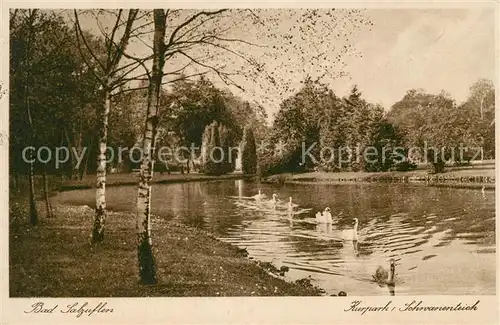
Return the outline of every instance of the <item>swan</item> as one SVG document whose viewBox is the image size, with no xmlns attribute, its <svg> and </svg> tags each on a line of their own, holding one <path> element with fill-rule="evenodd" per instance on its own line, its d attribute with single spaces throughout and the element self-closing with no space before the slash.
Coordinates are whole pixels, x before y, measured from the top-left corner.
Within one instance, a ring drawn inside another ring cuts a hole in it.
<svg viewBox="0 0 500 325">
<path fill-rule="evenodd" d="M 358 218 L 354 218 L 353 237 L 352 235 L 353 242 L 354 241 L 358 241 L 358 225 L 359 223 Z"/>
<path fill-rule="evenodd" d="M 395 263 L 394 259 L 390 259 L 390 262 L 389 271 L 386 270 L 381 266 L 380 265 L 376 271 L 375 275 L 372 276 L 374 281 L 381 287 L 385 286 L 386 284 L 389 288 L 390 294 L 394 296 L 395 280 Z"/>
<path fill-rule="evenodd" d="M 292 202 L 292 197 L 289 197 L 288 208 L 288 218 L 291 219 L 294 211 L 294 206 Z"/>
<path fill-rule="evenodd" d="M 358 240 L 358 225 L 359 223 L 358 218 L 354 218 L 354 225 L 352 230 L 343 230 L 342 232 L 342 236 L 344 240 L 350 240 L 354 242 L 357 242 Z"/>
<path fill-rule="evenodd" d="M 326 207 L 322 214 L 322 212 L 317 212 L 315 216 L 317 224 L 318 223 L 327 223 L 331 224 L 332 222 L 332 218 L 329 207 Z"/>
<path fill-rule="evenodd" d="M 321 212 L 317 212 L 315 216 L 316 222 L 319 223 L 323 223 L 323 216 Z"/>
<path fill-rule="evenodd" d="M 376 271 L 375 275 L 372 276 L 374 281 L 382 287 L 383 286 L 387 284 L 394 284 L 395 270 L 395 263 L 394 259 L 390 259 L 390 264 L 389 271 L 388 271 L 381 266 L 380 265 Z"/>
<path fill-rule="evenodd" d="M 276 193 L 273 193 L 272 198 L 268 201 L 265 202 L 270 205 L 271 205 L 272 208 L 276 208 L 277 204 L 278 204 L 279 200 Z"/>
<path fill-rule="evenodd" d="M 328 207 L 326 207 L 323 213 L 323 217 L 326 223 L 327 223 L 331 224 L 332 222 L 332 216 L 330 212 L 330 208 Z"/>
<path fill-rule="evenodd" d="M 259 191 L 258 189 L 258 194 L 255 195 L 250 198 L 252 198 L 256 200 L 256 201 L 260 201 L 261 199 L 265 198 L 265 194 L 262 194 L 260 189 Z"/>
<path fill-rule="evenodd" d="M 290 209 L 290 207 L 294 208 L 300 206 L 297 204 L 293 203 L 292 198 L 290 195 L 289 200 L 288 206 Z"/>
</svg>

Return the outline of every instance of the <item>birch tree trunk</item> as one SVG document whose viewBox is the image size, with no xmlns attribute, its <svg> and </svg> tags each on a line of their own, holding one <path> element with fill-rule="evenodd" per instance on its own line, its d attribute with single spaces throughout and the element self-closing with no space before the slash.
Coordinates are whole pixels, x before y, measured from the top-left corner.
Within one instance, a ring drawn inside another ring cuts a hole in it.
<svg viewBox="0 0 500 325">
<path fill-rule="evenodd" d="M 117 86 L 117 70 L 121 59 L 125 52 L 131 36 L 132 30 L 132 26 L 138 14 L 138 9 L 130 9 L 122 36 L 118 43 L 114 39 L 116 30 L 123 24 L 122 17 L 123 9 L 119 9 L 117 18 L 110 39 L 106 35 L 107 53 L 106 62 L 99 62 L 99 60 L 87 43 L 79 21 L 77 10 L 74 10 L 75 24 L 75 28 L 77 36 L 78 48 L 83 59 L 90 70 L 101 69 L 100 73 L 94 73 L 95 77 L 99 80 L 103 93 L 103 101 L 102 106 L 97 108 L 97 116 L 99 116 L 97 137 L 98 147 L 96 185 L 96 205 L 94 221 L 91 236 L 91 242 L 94 243 L 102 241 L 104 237 L 104 224 L 106 217 L 105 184 L 106 182 L 106 157 L 108 124 L 108 119 L 111 103 L 111 93 Z M 94 65 L 85 60 L 85 56 L 81 51 L 81 39 L 86 49 L 98 64 Z"/>
<path fill-rule="evenodd" d="M 150 207 L 151 201 L 151 189 L 150 182 L 152 178 L 154 161 L 153 160 L 153 154 L 155 147 L 155 140 L 157 129 L 158 118 L 159 98 L 163 74 L 164 56 L 164 43 L 166 23 L 164 9 L 154 9 L 154 27 L 153 64 L 151 77 L 148 92 L 147 112 L 145 130 L 143 140 L 143 160 L 141 166 L 140 179 L 138 188 L 137 209 L 137 236 L 139 271 L 140 281 L 144 284 L 156 284 L 157 280 L 151 233 Z"/>
<path fill-rule="evenodd" d="M 106 155 L 107 145 L 108 123 L 108 117 L 109 115 L 111 102 L 109 89 L 105 88 L 104 91 L 104 102 L 102 106 L 98 108 L 97 116 L 100 116 L 100 123 L 98 133 L 99 152 L 97 156 L 96 187 L 96 205 L 94 223 L 92 232 L 91 243 L 101 242 L 104 238 L 104 225 L 106 217 L 105 182 L 106 184 Z"/>
</svg>

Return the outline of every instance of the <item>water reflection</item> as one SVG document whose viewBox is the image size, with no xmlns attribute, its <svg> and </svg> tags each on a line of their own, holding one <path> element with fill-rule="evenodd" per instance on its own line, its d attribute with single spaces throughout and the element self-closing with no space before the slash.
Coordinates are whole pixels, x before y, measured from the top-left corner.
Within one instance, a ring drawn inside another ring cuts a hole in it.
<svg viewBox="0 0 500 325">
<path fill-rule="evenodd" d="M 289 186 L 278 188 L 239 181 L 192 183 L 169 185 L 154 185 L 153 190 L 152 213 L 168 218 L 177 218 L 193 226 L 207 229 L 224 240 L 246 248 L 254 258 L 270 261 L 277 259 L 290 268 L 289 277 L 296 278 L 311 275 L 318 285 L 333 293 L 343 290 L 349 294 L 364 295 L 392 294 L 390 286 L 382 290 L 373 283 L 372 276 L 379 265 L 387 266 L 390 259 L 396 260 L 396 278 L 397 294 L 495 294 L 495 204 L 493 191 L 473 190 L 415 186 L 408 184 L 380 184 Z M 135 187 L 112 187 L 107 190 L 108 208 L 116 210 L 134 210 Z M 259 189 L 270 198 L 275 191 L 285 204 L 291 195 L 294 203 L 300 205 L 292 210 L 268 207 L 263 200 L 259 206 L 245 203 L 242 198 L 255 195 Z M 93 205 L 94 191 L 62 192 L 56 199 L 63 202 L 81 204 Z M 331 208 L 332 224 L 316 224 L 310 221 L 327 206 Z M 346 240 L 343 234 L 352 231 L 354 217 L 359 220 L 358 241 Z M 300 209 L 311 209 L 297 215 Z"/>
</svg>

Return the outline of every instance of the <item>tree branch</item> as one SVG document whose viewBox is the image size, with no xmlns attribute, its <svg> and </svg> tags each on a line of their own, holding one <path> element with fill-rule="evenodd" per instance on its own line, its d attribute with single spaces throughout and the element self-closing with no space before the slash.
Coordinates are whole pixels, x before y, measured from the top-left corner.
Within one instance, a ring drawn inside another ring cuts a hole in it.
<svg viewBox="0 0 500 325">
<path fill-rule="evenodd" d="M 171 35 L 167 44 L 167 48 L 173 43 L 179 39 L 174 39 L 179 31 L 183 28 L 188 25 L 199 17 L 204 15 L 206 16 L 210 16 L 219 14 L 228 10 L 229 9 L 221 9 L 219 10 L 211 12 L 203 11 L 202 11 L 194 15 L 175 28 Z"/>
<path fill-rule="evenodd" d="M 200 62 L 182 51 L 177 52 L 185 56 L 197 64 L 210 70 L 216 73 L 223 82 L 227 85 L 233 85 L 240 89 L 240 90 L 244 90 L 241 86 L 237 85 L 229 76 L 232 74 L 225 72 L 224 72 L 212 66 Z M 230 83 L 226 82 L 230 80 Z"/>
<path fill-rule="evenodd" d="M 76 35 L 77 43 L 78 50 L 82 59 L 87 67 L 92 73 L 96 78 L 100 84 L 104 87 L 106 87 L 105 83 L 101 78 L 95 71 L 93 67 L 87 60 L 82 50 L 81 46 L 79 33 L 76 26 L 76 22 L 75 24 L 75 31 Z"/>
<path fill-rule="evenodd" d="M 74 9 L 75 23 L 76 28 L 77 32 L 77 36 L 78 38 L 78 33 L 82 38 L 83 42 L 87 50 L 96 61 L 103 71 L 107 71 L 106 70 L 104 66 L 98 59 L 96 55 L 94 54 L 86 40 L 84 35 L 79 21 L 78 14 L 76 9 Z M 91 69 L 90 65 L 88 69 Z M 81 48 L 78 49 L 81 50 Z"/>
<path fill-rule="evenodd" d="M 130 9 L 124 33 L 116 50 L 115 54 L 108 67 L 109 70 L 108 73 L 115 69 L 122 56 L 124 52 L 130 37 L 130 32 L 133 24 L 138 13 L 138 9 Z M 113 45 L 114 44 L 114 40 L 111 40 Z"/>
<path fill-rule="evenodd" d="M 110 43 L 108 47 L 108 65 L 110 64 L 111 52 L 112 50 L 114 37 L 117 30 L 120 22 L 120 18 L 122 14 L 123 10 L 121 9 L 120 9 L 117 17 L 116 22 L 112 30 L 112 32 L 110 38 Z"/>
</svg>

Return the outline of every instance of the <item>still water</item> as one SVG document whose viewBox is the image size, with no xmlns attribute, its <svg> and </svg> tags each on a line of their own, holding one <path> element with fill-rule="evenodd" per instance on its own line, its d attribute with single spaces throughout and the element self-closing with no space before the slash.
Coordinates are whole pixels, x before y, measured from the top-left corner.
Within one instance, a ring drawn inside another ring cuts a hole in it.
<svg viewBox="0 0 500 325">
<path fill-rule="evenodd" d="M 388 288 L 374 283 L 372 277 L 380 265 L 388 270 L 390 258 L 396 261 L 396 295 L 428 295 L 495 294 L 495 192 L 464 189 L 442 188 L 403 184 L 301 185 L 276 187 L 239 181 L 228 181 L 157 185 L 153 186 L 152 213 L 168 219 L 176 218 L 189 225 L 209 230 L 222 240 L 247 249 L 252 258 L 290 267 L 287 278 L 293 280 L 310 276 L 313 283 L 325 289 L 327 293 L 337 293 L 341 290 L 351 295 L 388 295 Z M 289 219 L 286 210 L 269 208 L 265 201 L 259 207 L 251 200 L 242 200 L 237 197 L 253 196 L 260 190 L 270 198 L 274 192 L 286 203 L 291 195 L 294 203 L 299 205 L 295 210 L 312 209 Z M 134 210 L 136 187 L 107 188 L 107 206 L 113 210 Z M 61 203 L 93 205 L 95 193 L 92 189 L 60 193 L 55 199 Z M 329 206 L 334 220 L 331 226 L 317 225 L 311 222 L 317 212 Z M 359 219 L 359 246 L 355 247 L 343 234 L 352 232 L 354 217 Z"/>
</svg>

